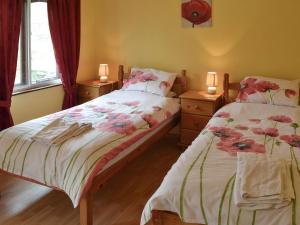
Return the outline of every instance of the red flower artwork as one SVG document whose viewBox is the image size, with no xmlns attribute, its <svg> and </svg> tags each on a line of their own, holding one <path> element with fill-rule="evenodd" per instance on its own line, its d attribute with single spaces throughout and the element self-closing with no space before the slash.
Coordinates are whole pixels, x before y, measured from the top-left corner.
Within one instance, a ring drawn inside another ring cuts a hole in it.
<svg viewBox="0 0 300 225">
<path fill-rule="evenodd" d="M 296 96 L 296 91 L 290 89 L 286 89 L 285 92 L 285 96 L 289 98 L 294 97 L 292 96 Z"/>
<path fill-rule="evenodd" d="M 278 84 L 267 81 L 261 81 L 257 83 L 256 82 L 256 87 L 257 91 L 261 92 L 265 92 L 273 90 L 279 90 L 280 88 Z"/>
<path fill-rule="evenodd" d="M 237 98 L 241 100 L 245 100 L 249 97 L 247 96 L 253 94 L 257 92 L 255 84 L 255 82 L 258 80 L 254 78 L 249 78 L 247 79 L 242 81 L 241 83 L 241 87 Z"/>
<path fill-rule="evenodd" d="M 289 144 L 289 145 L 293 147 L 300 148 L 300 135 L 284 135 L 279 138 L 284 141 Z"/>
<path fill-rule="evenodd" d="M 264 135 L 272 137 L 277 137 L 279 136 L 279 132 L 278 129 L 274 128 L 269 128 L 265 129 L 259 128 L 253 128 L 252 131 L 255 134 L 260 135 Z"/>
<path fill-rule="evenodd" d="M 192 23 L 193 27 L 196 25 L 199 25 L 203 23 L 208 21 L 210 18 L 211 20 L 212 10 L 210 5 L 207 1 L 203 0 L 191 0 L 191 1 L 183 3 L 182 4 L 182 17 Z"/>
<path fill-rule="evenodd" d="M 217 146 L 220 150 L 225 151 L 231 154 L 232 155 L 236 155 L 237 152 L 248 152 L 265 153 L 265 149 L 264 145 L 256 143 L 254 140 L 250 139 L 228 139 L 230 140 L 225 140 L 218 143 Z"/>
<path fill-rule="evenodd" d="M 275 116 L 272 116 L 267 119 L 277 122 L 284 123 L 292 123 L 292 119 L 290 117 L 283 115 L 279 115 Z"/>
</svg>

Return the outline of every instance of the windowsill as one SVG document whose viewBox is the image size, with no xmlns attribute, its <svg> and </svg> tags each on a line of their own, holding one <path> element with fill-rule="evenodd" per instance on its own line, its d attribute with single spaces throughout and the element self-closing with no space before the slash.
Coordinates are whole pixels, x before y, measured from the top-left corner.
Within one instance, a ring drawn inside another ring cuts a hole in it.
<svg viewBox="0 0 300 225">
<path fill-rule="evenodd" d="M 26 93 L 33 92 L 37 91 L 54 87 L 62 85 L 62 83 L 60 79 L 56 79 L 58 80 L 54 80 L 37 84 L 29 86 L 26 85 L 22 86 L 21 85 L 15 88 L 13 92 L 13 96 L 22 94 Z"/>
</svg>

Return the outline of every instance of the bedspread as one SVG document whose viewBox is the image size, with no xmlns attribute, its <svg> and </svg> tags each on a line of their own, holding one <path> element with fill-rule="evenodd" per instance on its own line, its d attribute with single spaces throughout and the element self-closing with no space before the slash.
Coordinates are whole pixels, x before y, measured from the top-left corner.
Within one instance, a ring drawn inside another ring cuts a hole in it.
<svg viewBox="0 0 300 225">
<path fill-rule="evenodd" d="M 136 92 L 132 91 L 115 91 L 111 93 L 70 109 L 56 113 L 18 125 L 5 130 L 0 133 L 0 166 L 1 170 L 20 177 L 39 183 L 62 190 L 70 197 L 75 208 L 78 205 L 80 198 L 92 181 L 93 177 L 99 173 L 104 166 L 126 148 L 144 135 L 152 130 L 159 124 L 179 110 L 179 104 L 177 99 L 166 98 L 147 93 Z M 92 123 L 93 129 L 79 136 L 69 139 L 58 146 L 54 145 L 46 145 L 34 141 L 30 138 L 56 118 L 62 118 L 68 121 L 77 121 L 83 123 Z"/>
<path fill-rule="evenodd" d="M 140 224 L 144 224 L 152 218 L 151 210 L 159 210 L 173 212 L 179 215 L 182 220 L 187 223 L 192 223 L 214 225 L 284 225 L 293 225 L 300 224 L 300 112 L 300 108 L 294 108 L 260 104 L 232 103 L 219 110 L 211 120 L 207 126 L 173 166 L 164 179 L 161 185 L 145 206 Z M 291 162 L 292 180 L 296 196 L 296 200 L 286 207 L 280 209 L 249 211 L 235 207 L 233 195 L 237 163 L 236 152 L 255 152 L 259 154 L 272 154 Z"/>
</svg>

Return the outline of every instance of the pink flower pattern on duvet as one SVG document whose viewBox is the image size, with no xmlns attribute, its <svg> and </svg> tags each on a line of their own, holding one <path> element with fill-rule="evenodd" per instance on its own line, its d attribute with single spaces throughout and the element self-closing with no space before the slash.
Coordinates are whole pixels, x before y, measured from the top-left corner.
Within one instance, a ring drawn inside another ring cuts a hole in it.
<svg viewBox="0 0 300 225">
<path fill-rule="evenodd" d="M 114 132 L 123 135 L 130 135 L 138 129 L 134 126 L 133 122 L 127 119 L 123 120 L 124 119 L 111 119 L 106 122 L 98 124 L 96 127 L 96 129 L 103 130 L 101 131 Z"/>
<path fill-rule="evenodd" d="M 105 113 L 110 113 L 114 111 L 115 110 L 107 108 L 101 107 L 94 107 L 93 110 L 94 112 Z"/>
<path fill-rule="evenodd" d="M 158 125 L 158 121 L 150 114 L 145 114 L 141 116 L 143 117 L 142 118 L 148 123 L 150 127 L 154 127 L 154 126 Z"/>
<path fill-rule="evenodd" d="M 134 107 L 138 106 L 140 103 L 139 101 L 134 101 L 130 102 L 126 102 L 122 103 L 124 105 Z"/>
<path fill-rule="evenodd" d="M 230 114 L 226 112 L 219 112 L 215 114 L 214 117 L 225 118 L 229 118 L 230 116 Z"/>
<path fill-rule="evenodd" d="M 275 116 L 271 116 L 267 119 L 277 122 L 284 123 L 292 123 L 292 119 L 290 117 L 283 115 L 276 115 Z"/>
<path fill-rule="evenodd" d="M 288 144 L 293 147 L 299 148 L 300 150 L 300 135 L 284 135 L 279 138 L 284 141 Z"/>
<path fill-rule="evenodd" d="M 238 132 L 231 128 L 225 127 L 210 127 L 209 129 L 213 134 L 215 136 L 219 138 L 220 138 L 220 142 L 217 145 L 218 149 L 227 152 L 232 155 L 236 155 L 237 152 L 248 152 L 265 153 L 265 148 L 263 144 L 259 144 L 255 142 L 256 141 L 244 137 L 242 133 Z"/>
<path fill-rule="evenodd" d="M 253 128 L 252 131 L 254 134 L 261 135 L 265 135 L 271 137 L 277 137 L 279 136 L 279 132 L 278 129 L 274 128 L 268 128 L 264 129 L 260 128 Z"/>
<path fill-rule="evenodd" d="M 225 151 L 232 155 L 236 155 L 238 151 L 239 152 L 250 152 L 261 153 L 265 153 L 265 147 L 263 144 L 259 144 L 254 141 L 255 140 L 244 138 L 240 138 L 242 139 L 238 139 L 226 140 L 222 141 L 217 144 L 218 149 Z"/>
<path fill-rule="evenodd" d="M 242 134 L 238 132 L 237 132 L 233 129 L 225 127 L 210 127 L 209 129 L 213 134 L 215 136 L 219 138 L 224 141 L 229 140 L 237 140 L 241 138 L 242 136 Z"/>
</svg>

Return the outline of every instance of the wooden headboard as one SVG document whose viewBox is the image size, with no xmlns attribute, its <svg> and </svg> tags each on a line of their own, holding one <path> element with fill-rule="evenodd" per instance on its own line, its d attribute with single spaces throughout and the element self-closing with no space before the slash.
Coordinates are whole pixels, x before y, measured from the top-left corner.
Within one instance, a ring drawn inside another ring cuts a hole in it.
<svg viewBox="0 0 300 225">
<path fill-rule="evenodd" d="M 240 88 L 240 83 L 236 82 L 234 82 L 230 83 L 229 78 L 229 74 L 227 73 L 225 73 L 224 76 L 223 86 L 224 92 L 223 96 L 224 104 L 229 104 L 227 103 L 233 102 L 236 97 L 238 92 L 239 92 Z M 234 93 L 231 95 L 232 91 Z"/>
<path fill-rule="evenodd" d="M 186 70 L 182 70 L 179 77 L 178 75 L 172 87 L 171 91 L 175 92 L 177 95 L 178 96 L 187 91 L 187 83 Z M 118 79 L 118 85 L 119 89 L 121 89 L 123 85 L 123 80 L 128 78 L 131 72 L 131 68 L 129 68 L 127 73 L 124 72 L 124 66 L 122 65 L 119 66 Z"/>
</svg>

